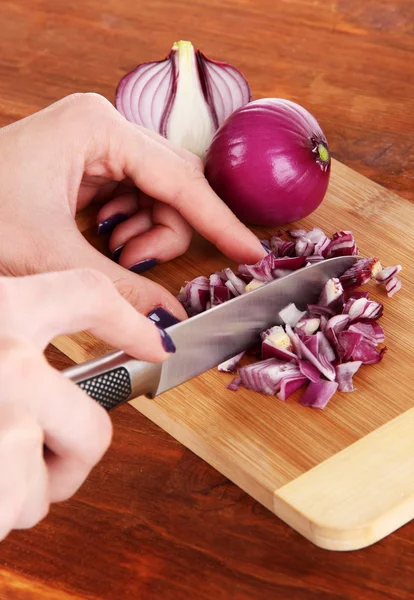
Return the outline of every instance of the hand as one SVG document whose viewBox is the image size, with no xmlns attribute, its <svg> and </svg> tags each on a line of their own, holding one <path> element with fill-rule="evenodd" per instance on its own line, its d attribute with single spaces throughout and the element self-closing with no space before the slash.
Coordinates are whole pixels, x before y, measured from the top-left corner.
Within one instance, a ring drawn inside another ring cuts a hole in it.
<svg viewBox="0 0 414 600">
<path fill-rule="evenodd" d="M 123 295 L 141 312 L 146 314 L 156 305 L 163 306 L 179 318 L 185 318 L 184 310 L 175 298 L 160 286 L 123 268 L 133 268 L 135 272 L 148 265 L 147 260 L 167 261 L 187 251 L 193 227 L 235 261 L 254 263 L 266 254 L 258 240 L 233 214 L 211 189 L 204 177 L 200 160 L 187 151 L 177 148 L 161 137 L 126 121 L 107 100 L 95 94 L 72 95 L 40 112 L 0 130 L 0 273 L 14 276 L 79 267 L 94 267 L 108 275 Z M 106 202 L 98 214 L 104 228 L 122 215 L 129 218 L 114 229 L 110 241 L 112 252 L 124 245 L 117 264 L 94 249 L 79 232 L 74 221 L 76 213 L 93 201 Z"/>
<path fill-rule="evenodd" d="M 13 529 L 32 527 L 48 513 L 50 503 L 67 499 L 75 493 L 107 449 L 111 438 L 111 424 L 107 413 L 80 389 L 47 363 L 42 351 L 55 335 L 88 329 L 100 338 L 137 358 L 155 362 L 165 360 L 169 355 L 163 348 L 159 331 L 151 321 L 137 312 L 117 291 L 109 279 L 98 271 L 84 269 L 18 278 L 0 277 L 0 541 Z M 44 443 L 48 449 L 44 455 Z"/>
</svg>

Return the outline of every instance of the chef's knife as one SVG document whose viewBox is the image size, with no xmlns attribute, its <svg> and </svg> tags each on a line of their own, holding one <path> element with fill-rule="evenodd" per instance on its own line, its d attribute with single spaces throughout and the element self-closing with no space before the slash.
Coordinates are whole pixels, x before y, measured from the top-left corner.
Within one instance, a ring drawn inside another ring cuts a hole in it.
<svg viewBox="0 0 414 600">
<path fill-rule="evenodd" d="M 308 304 L 316 302 L 325 282 L 332 277 L 338 277 L 356 262 L 357 257 L 348 256 L 328 259 L 301 269 L 193 317 L 168 328 L 168 332 L 176 347 L 176 353 L 163 363 L 150 363 L 133 359 L 121 350 L 67 369 L 63 373 L 106 409 L 110 410 L 131 399 L 144 394 L 152 398 L 208 370 L 251 346 L 259 340 L 259 333 L 274 325 L 280 324 L 279 311 L 292 302 L 301 310 Z"/>
</svg>

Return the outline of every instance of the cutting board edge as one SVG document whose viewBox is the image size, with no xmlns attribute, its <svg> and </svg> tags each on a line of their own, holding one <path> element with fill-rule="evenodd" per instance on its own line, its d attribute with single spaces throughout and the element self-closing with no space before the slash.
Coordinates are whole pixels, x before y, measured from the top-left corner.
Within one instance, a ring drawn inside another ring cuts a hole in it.
<svg viewBox="0 0 414 600">
<path fill-rule="evenodd" d="M 401 422 L 407 431 L 414 429 L 414 408 L 400 415 L 283 486 L 259 484 L 247 471 L 233 465 L 230 470 L 216 448 L 213 453 L 211 444 L 203 448 L 199 435 L 174 420 L 153 402 L 143 396 L 129 402 L 133 407 L 225 476 L 311 542 L 321 548 L 333 551 L 349 551 L 361 549 L 379 541 L 414 518 L 414 436 L 401 436 Z M 370 510 L 362 520 L 356 521 L 352 518 L 361 512 L 361 499 L 377 486 L 379 478 L 388 484 L 389 493 L 381 503 L 369 503 Z M 336 480 L 343 482 L 330 497 L 323 487 L 329 479 L 329 473 L 335 473 Z M 386 460 L 383 453 L 377 454 L 378 444 L 386 450 L 392 444 L 397 450 Z M 353 477 L 353 473 L 359 485 L 353 488 Z M 411 477 L 401 478 L 403 470 Z M 325 503 L 320 503 L 320 497 L 325 498 Z M 320 513 L 326 509 L 325 515 Z"/>
<path fill-rule="evenodd" d="M 414 518 L 414 437 L 412 433 L 414 426 L 414 407 L 352 444 L 274 492 L 273 512 L 312 543 L 324 549 L 336 551 L 358 550 L 378 542 Z M 328 494 L 327 485 L 332 474 L 338 486 Z M 380 496 L 372 497 L 379 480 L 382 484 Z M 368 499 L 365 506 L 361 506 L 361 499 Z"/>
</svg>

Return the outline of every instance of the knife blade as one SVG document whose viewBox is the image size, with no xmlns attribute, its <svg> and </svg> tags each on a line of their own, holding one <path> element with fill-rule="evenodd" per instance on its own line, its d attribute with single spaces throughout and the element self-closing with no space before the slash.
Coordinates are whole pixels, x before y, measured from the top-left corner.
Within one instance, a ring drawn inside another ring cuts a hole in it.
<svg viewBox="0 0 414 600">
<path fill-rule="evenodd" d="M 168 332 L 176 347 L 176 353 L 163 363 L 151 363 L 137 360 L 120 351 L 68 368 L 62 373 L 79 386 L 106 409 L 110 410 L 131 399 L 144 394 L 152 398 L 214 367 L 249 347 L 258 341 L 260 332 L 280 323 L 279 312 L 292 301 L 300 309 L 305 309 L 307 304 L 316 303 L 325 282 L 332 277 L 338 277 L 354 264 L 358 257 L 346 256 L 321 261 L 266 284 L 250 292 L 169 327 Z"/>
</svg>

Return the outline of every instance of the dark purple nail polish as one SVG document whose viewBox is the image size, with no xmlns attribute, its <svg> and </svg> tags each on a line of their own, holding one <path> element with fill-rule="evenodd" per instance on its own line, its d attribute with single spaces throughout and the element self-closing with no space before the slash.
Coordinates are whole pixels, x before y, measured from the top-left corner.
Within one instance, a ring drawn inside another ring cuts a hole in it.
<svg viewBox="0 0 414 600">
<path fill-rule="evenodd" d="M 145 259 L 129 267 L 129 270 L 133 272 L 138 274 L 148 270 L 154 267 L 159 263 L 156 259 L 151 258 L 149 259 Z"/>
<path fill-rule="evenodd" d="M 270 253 L 271 249 L 270 250 L 269 244 L 267 240 L 261 240 L 260 242 L 262 246 L 266 251 L 268 253 Z"/>
<path fill-rule="evenodd" d="M 180 320 L 178 319 L 162 307 L 158 307 L 149 313 L 147 317 L 155 323 L 159 327 L 165 329 L 180 322 Z"/>
<path fill-rule="evenodd" d="M 115 227 L 129 218 L 129 215 L 122 213 L 116 213 L 106 220 L 105 220 L 98 224 L 98 234 L 103 234 L 112 232 Z"/>
<path fill-rule="evenodd" d="M 118 263 L 120 256 L 124 247 L 124 245 L 122 245 L 115 249 L 112 253 L 112 257 L 111 257 L 113 261 Z"/>
<path fill-rule="evenodd" d="M 174 353 L 176 352 L 176 348 L 172 339 L 171 338 L 164 329 L 158 328 L 158 330 L 160 334 L 163 347 L 166 352 L 170 353 Z"/>
</svg>

